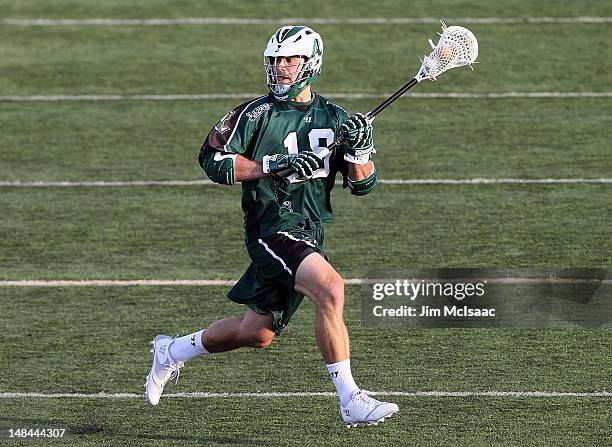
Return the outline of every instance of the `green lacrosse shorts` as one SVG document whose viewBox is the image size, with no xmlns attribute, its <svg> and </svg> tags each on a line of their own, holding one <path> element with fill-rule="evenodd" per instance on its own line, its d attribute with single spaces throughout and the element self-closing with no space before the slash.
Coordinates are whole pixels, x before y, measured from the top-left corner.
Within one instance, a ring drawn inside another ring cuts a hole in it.
<svg viewBox="0 0 612 447">
<path fill-rule="evenodd" d="M 297 269 L 302 261 L 309 255 L 316 252 L 328 259 L 322 247 L 324 235 L 322 227 L 312 225 L 309 221 L 305 220 L 296 226 L 284 231 L 247 243 L 246 247 L 252 262 L 239 280 L 228 294 L 228 298 L 236 303 L 243 304 L 259 314 L 273 313 L 273 329 L 279 336 L 303 300 L 304 295 L 294 290 Z"/>
</svg>

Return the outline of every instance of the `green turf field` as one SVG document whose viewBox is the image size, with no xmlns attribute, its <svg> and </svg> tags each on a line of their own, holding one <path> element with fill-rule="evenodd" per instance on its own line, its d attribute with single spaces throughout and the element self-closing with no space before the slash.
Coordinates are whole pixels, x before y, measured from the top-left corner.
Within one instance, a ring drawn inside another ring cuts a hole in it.
<svg viewBox="0 0 612 447">
<path fill-rule="evenodd" d="M 4 339 L 0 349 L 0 445 L 221 445 L 612 446 L 612 398 L 589 395 L 612 390 L 612 332 L 608 329 L 511 330 L 507 329 L 372 330 L 361 325 L 360 288 L 347 286 L 346 318 L 351 336 L 354 377 L 365 389 L 382 392 L 539 392 L 588 393 L 584 397 L 435 396 L 385 396 L 401 406 L 400 414 L 382 426 L 349 431 L 341 425 L 334 397 L 167 397 L 154 409 L 139 398 L 150 361 L 147 342 L 159 333 L 189 333 L 243 309 L 225 299 L 226 286 L 22 287 L 0 285 L 0 307 Z M 29 280 L 238 279 L 248 262 L 243 244 L 240 186 L 15 187 L 1 182 L 196 180 L 205 178 L 197 163 L 198 146 L 217 119 L 246 98 L 188 101 L 0 101 L 0 281 Z M 368 197 L 354 198 L 338 187 L 333 196 L 336 222 L 327 228 L 326 247 L 334 265 L 345 278 L 362 278 L 370 269 L 434 267 L 488 267 L 511 268 L 612 267 L 612 183 L 511 184 L 382 184 Z M 612 97 L 569 98 L 405 98 L 380 115 L 375 124 L 376 162 L 381 179 L 612 179 Z M 263 94 L 266 90 L 261 51 L 277 24 L 250 25 L 96 26 L 0 26 L 0 96 L 54 95 Z M 415 88 L 413 93 L 612 92 L 612 23 L 468 24 L 480 40 L 480 57 L 474 71 L 459 69 Z M 115 0 L 0 1 L 0 18 L 149 18 L 222 17 L 250 18 L 545 17 L 612 17 L 612 3 L 600 1 L 436 1 L 324 2 L 291 2 Z M 325 40 L 324 70 L 315 88 L 352 112 L 371 110 L 381 99 L 342 99 L 345 93 L 389 94 L 413 75 L 438 25 L 320 25 L 313 25 Z M 314 305 L 306 301 L 283 335 L 266 351 L 245 350 L 196 360 L 186 366 L 171 393 L 333 392 L 313 338 Z M 66 428 L 62 440 L 8 438 L 10 428 Z M 66 393 L 82 397 L 46 397 L 27 393 Z"/>
</svg>

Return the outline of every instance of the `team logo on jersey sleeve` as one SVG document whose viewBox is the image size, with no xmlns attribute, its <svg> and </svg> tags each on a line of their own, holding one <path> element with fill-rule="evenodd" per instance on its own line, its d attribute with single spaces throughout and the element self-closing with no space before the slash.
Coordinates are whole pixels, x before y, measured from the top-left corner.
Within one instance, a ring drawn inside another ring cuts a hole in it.
<svg viewBox="0 0 612 447">
<path fill-rule="evenodd" d="M 254 121 L 265 112 L 271 108 L 272 107 L 272 103 L 265 103 L 260 105 L 253 110 L 249 112 L 246 113 L 247 117 L 248 117 L 249 121 Z"/>
<path fill-rule="evenodd" d="M 214 127 L 219 133 L 223 133 L 230 129 L 230 128 L 226 123 L 231 117 L 235 112 L 235 110 L 232 110 L 222 117 L 218 124 Z"/>
</svg>

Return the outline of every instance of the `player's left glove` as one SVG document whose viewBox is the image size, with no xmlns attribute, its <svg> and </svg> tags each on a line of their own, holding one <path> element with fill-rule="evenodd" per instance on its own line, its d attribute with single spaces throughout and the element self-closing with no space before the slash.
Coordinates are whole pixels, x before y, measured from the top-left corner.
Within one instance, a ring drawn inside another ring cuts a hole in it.
<svg viewBox="0 0 612 447">
<path fill-rule="evenodd" d="M 368 162 L 371 154 L 375 152 L 373 144 L 372 126 L 366 116 L 359 112 L 351 117 L 341 126 L 341 130 L 346 136 L 343 143 L 344 151 L 344 159 L 349 162 L 357 164 L 364 164 Z"/>
</svg>

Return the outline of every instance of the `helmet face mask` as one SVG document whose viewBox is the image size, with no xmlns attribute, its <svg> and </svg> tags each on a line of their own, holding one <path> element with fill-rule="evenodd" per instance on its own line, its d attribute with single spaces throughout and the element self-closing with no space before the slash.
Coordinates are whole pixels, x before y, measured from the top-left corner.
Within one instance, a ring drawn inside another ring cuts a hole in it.
<svg viewBox="0 0 612 447">
<path fill-rule="evenodd" d="M 302 26 L 285 26 L 276 31 L 269 41 L 264 53 L 264 64 L 266 71 L 268 87 L 278 100 L 292 100 L 296 97 L 309 85 L 314 83 L 320 74 L 322 66 L 323 43 L 320 35 L 310 28 Z M 297 56 L 301 57 L 301 67 L 294 72 L 295 65 L 286 63 L 287 59 Z"/>
</svg>

